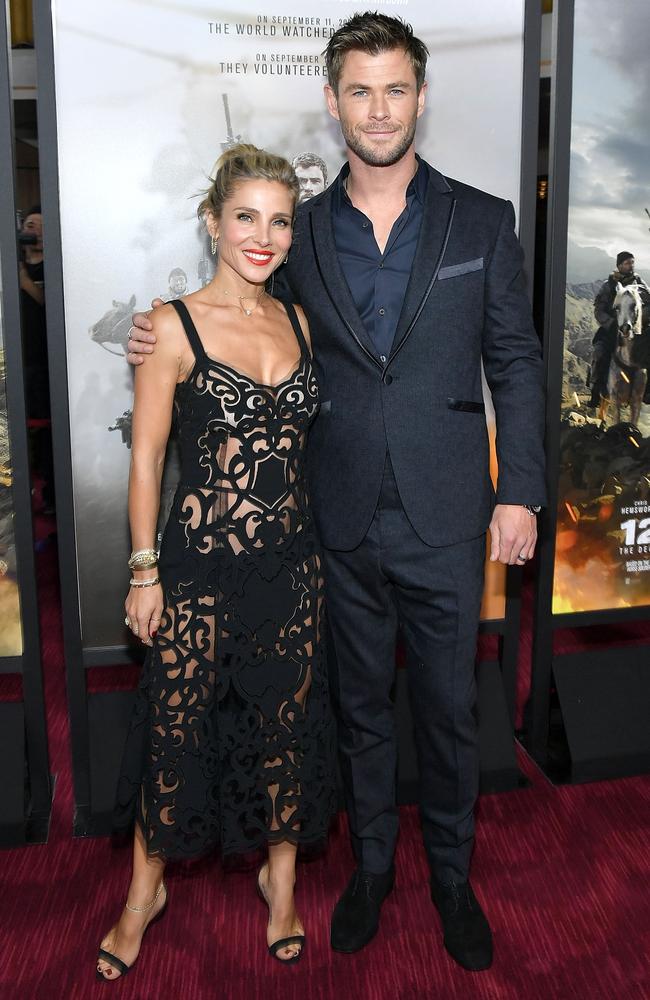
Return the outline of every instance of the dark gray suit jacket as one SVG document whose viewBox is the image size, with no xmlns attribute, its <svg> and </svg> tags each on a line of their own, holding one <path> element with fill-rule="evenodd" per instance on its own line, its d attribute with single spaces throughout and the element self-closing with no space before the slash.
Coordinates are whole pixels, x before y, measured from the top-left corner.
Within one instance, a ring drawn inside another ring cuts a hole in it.
<svg viewBox="0 0 650 1000">
<path fill-rule="evenodd" d="M 392 350 L 386 365 L 382 364 L 358 314 L 337 258 L 331 221 L 332 188 L 299 207 L 289 260 L 277 277 L 274 295 L 302 304 L 308 318 L 321 394 L 321 410 L 310 432 L 308 460 L 312 504 L 323 543 L 332 549 L 349 550 L 359 545 L 370 524 L 379 495 L 387 444 L 404 510 L 423 542 L 436 547 L 474 538 L 486 531 L 495 499 L 489 474 L 489 451 L 481 384 L 482 358 L 497 417 L 498 503 L 545 504 L 543 435 L 544 425 L 543 374 L 539 340 L 533 326 L 522 274 L 522 253 L 514 232 L 514 211 L 510 203 L 445 177 L 422 161 L 430 175 L 420 238 Z"/>
</svg>

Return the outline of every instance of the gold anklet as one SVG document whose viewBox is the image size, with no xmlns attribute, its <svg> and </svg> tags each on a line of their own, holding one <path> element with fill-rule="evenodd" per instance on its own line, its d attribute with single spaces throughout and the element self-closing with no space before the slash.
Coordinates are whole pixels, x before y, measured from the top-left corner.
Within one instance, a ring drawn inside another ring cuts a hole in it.
<svg viewBox="0 0 650 1000">
<path fill-rule="evenodd" d="M 143 906 L 133 906 L 126 902 L 125 907 L 133 912 L 144 912 L 152 908 L 156 902 L 163 888 L 164 883 L 161 880 L 161 882 L 152 901 L 150 903 Z"/>
</svg>

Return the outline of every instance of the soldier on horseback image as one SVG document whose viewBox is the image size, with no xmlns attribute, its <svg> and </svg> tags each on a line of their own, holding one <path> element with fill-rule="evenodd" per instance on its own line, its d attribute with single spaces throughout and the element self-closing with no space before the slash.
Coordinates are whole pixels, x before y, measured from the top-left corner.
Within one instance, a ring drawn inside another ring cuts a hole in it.
<svg viewBox="0 0 650 1000">
<path fill-rule="evenodd" d="M 619 285 L 625 287 L 636 284 L 642 305 L 641 329 L 646 330 L 650 325 L 650 290 L 645 281 L 634 271 L 635 263 L 634 254 L 629 251 L 620 251 L 616 259 L 616 268 L 602 285 L 594 300 L 594 314 L 599 326 L 592 342 L 594 348 L 591 369 L 591 392 L 590 407 L 600 407 L 601 401 L 609 398 L 608 381 L 611 360 L 617 346 L 618 328 L 617 312 L 614 305 Z M 650 383 L 647 383 L 642 403 L 650 404 Z"/>
</svg>

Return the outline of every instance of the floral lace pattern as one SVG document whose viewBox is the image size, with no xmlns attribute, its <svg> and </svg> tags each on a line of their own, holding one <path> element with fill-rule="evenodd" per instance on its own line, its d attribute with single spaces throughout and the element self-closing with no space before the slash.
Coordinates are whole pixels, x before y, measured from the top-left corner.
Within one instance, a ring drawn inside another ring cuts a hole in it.
<svg viewBox="0 0 650 1000">
<path fill-rule="evenodd" d="M 323 644 L 323 589 L 320 560 L 305 484 L 305 437 L 318 408 L 318 390 L 309 354 L 293 308 L 286 308 L 302 350 L 297 368 L 275 386 L 264 385 L 206 354 L 184 303 L 174 302 L 197 360 L 189 379 L 178 387 L 176 405 L 181 451 L 181 477 L 163 539 L 159 565 L 166 603 L 155 644 L 147 656 L 138 690 L 119 783 L 116 822 L 121 827 L 136 814 L 151 854 L 181 858 L 199 854 L 218 844 L 223 853 L 243 853 L 273 842 L 314 843 L 323 839 L 334 805 L 332 736 Z"/>
</svg>

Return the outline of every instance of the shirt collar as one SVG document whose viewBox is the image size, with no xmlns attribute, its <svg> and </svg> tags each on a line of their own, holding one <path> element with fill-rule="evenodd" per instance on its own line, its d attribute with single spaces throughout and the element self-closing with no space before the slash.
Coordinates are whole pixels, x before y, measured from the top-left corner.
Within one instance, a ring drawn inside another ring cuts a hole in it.
<svg viewBox="0 0 650 1000">
<path fill-rule="evenodd" d="M 424 205 L 428 181 L 428 174 L 427 170 L 418 154 L 415 154 L 418 168 L 409 183 L 406 192 L 406 201 L 414 196 L 422 206 Z M 350 172 L 350 167 L 347 161 L 343 166 L 336 180 L 336 210 L 340 210 L 344 204 L 351 205 L 352 204 L 345 188 L 345 182 Z"/>
</svg>

